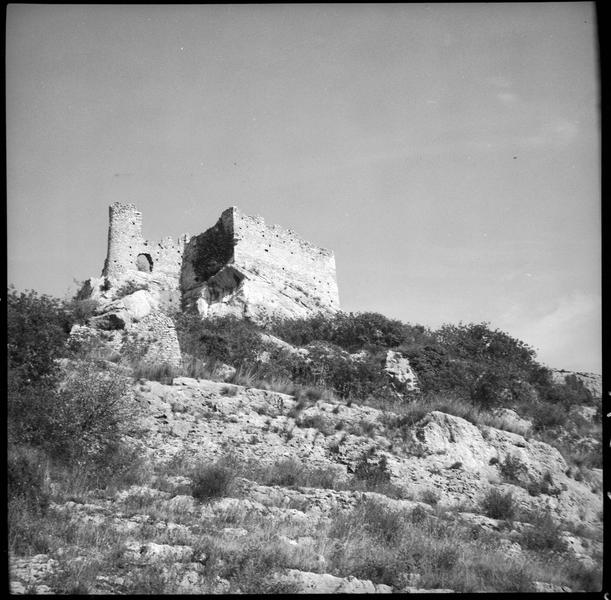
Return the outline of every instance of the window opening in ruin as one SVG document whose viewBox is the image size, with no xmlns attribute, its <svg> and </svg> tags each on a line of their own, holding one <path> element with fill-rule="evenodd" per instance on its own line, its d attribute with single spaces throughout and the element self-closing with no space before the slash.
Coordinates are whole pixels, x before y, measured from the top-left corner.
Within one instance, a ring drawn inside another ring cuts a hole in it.
<svg viewBox="0 0 611 600">
<path fill-rule="evenodd" d="M 136 264 L 138 271 L 147 272 L 152 272 L 153 268 L 153 261 L 150 255 L 145 253 L 142 253 L 137 256 Z"/>
</svg>

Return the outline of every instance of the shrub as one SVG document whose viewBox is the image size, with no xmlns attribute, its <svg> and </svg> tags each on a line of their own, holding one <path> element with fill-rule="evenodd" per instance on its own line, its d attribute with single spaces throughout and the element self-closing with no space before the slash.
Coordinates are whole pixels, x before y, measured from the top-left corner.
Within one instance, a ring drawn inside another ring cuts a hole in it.
<svg viewBox="0 0 611 600">
<path fill-rule="evenodd" d="M 533 419 L 533 428 L 538 432 L 559 427 L 564 427 L 568 419 L 568 410 L 561 405 L 555 405 L 549 402 L 542 401 L 534 405 L 530 412 Z"/>
<path fill-rule="evenodd" d="M 561 490 L 554 486 L 552 477 L 550 472 L 546 470 L 541 480 L 529 482 L 526 488 L 531 496 L 538 496 L 542 494 L 557 496 L 559 495 Z"/>
<path fill-rule="evenodd" d="M 303 415 L 298 418 L 296 422 L 297 425 L 302 428 L 313 428 L 318 430 L 325 436 L 331 435 L 334 431 L 332 423 L 321 414 L 316 414 L 314 415 Z"/>
<path fill-rule="evenodd" d="M 439 498 L 437 493 L 430 489 L 422 491 L 421 495 L 421 501 L 434 506 L 438 504 Z"/>
<path fill-rule="evenodd" d="M 115 298 L 121 298 L 132 294 L 137 291 L 144 290 L 148 289 L 148 283 L 138 283 L 134 281 L 129 281 L 115 291 Z"/>
<path fill-rule="evenodd" d="M 561 535 L 561 526 L 554 521 L 549 511 L 537 511 L 527 516 L 528 520 L 532 523 L 533 527 L 522 532 L 519 541 L 521 545 L 531 550 L 547 552 L 566 552 L 568 546 Z"/>
<path fill-rule="evenodd" d="M 430 344 L 420 348 L 415 348 L 405 352 L 405 356 L 409 359 L 411 366 L 417 375 L 420 389 L 423 393 L 438 392 L 450 390 L 467 397 L 469 396 L 472 384 L 477 375 L 472 366 L 466 360 L 453 360 L 444 348 L 436 344 Z"/>
<path fill-rule="evenodd" d="M 500 473 L 505 480 L 511 483 L 519 483 L 521 478 L 527 472 L 526 465 L 520 461 L 518 457 L 507 455 L 502 463 L 499 464 Z"/>
<path fill-rule="evenodd" d="M 375 487 L 384 484 L 389 483 L 391 478 L 389 471 L 387 469 L 387 461 L 385 456 L 383 456 L 376 462 L 370 461 L 366 452 L 361 457 L 355 468 L 354 477 L 365 482 L 369 485 L 367 486 Z"/>
<path fill-rule="evenodd" d="M 73 300 L 70 305 L 70 309 L 72 317 L 75 323 L 80 324 L 85 324 L 95 313 L 98 306 L 98 301 L 94 299 L 88 298 L 89 299 Z"/>
<path fill-rule="evenodd" d="M 213 359 L 217 361 L 235 365 L 245 361 L 254 362 L 257 355 L 263 348 L 258 327 L 250 321 L 231 316 L 201 319 L 200 315 L 180 313 L 175 318 L 175 324 L 180 345 L 181 351 L 199 359 Z"/>
<path fill-rule="evenodd" d="M 155 364 L 149 362 L 139 361 L 135 361 L 132 365 L 132 374 L 135 379 L 143 379 L 165 383 L 170 383 L 172 379 L 181 375 L 182 370 L 174 366 L 167 363 Z"/>
<path fill-rule="evenodd" d="M 276 462 L 269 468 L 265 476 L 264 484 L 267 485 L 292 486 L 297 484 L 304 467 L 300 462 L 292 458 L 288 458 Z"/>
<path fill-rule="evenodd" d="M 435 334 L 438 343 L 446 349 L 452 357 L 485 362 L 491 365 L 495 364 L 499 366 L 503 365 L 516 373 L 520 372 L 527 374 L 538 366 L 534 361 L 535 351 L 524 343 L 497 329 L 491 331 L 489 323 L 467 324 L 460 323 L 456 325 L 445 324 Z"/>
<path fill-rule="evenodd" d="M 51 385 L 40 382 L 23 387 L 9 385 L 8 403 L 9 437 L 13 443 L 42 449 L 54 463 L 66 466 L 75 471 L 80 471 L 85 480 L 104 485 L 104 476 L 115 478 L 118 472 L 130 468 L 124 462 L 126 452 L 122 439 L 124 433 L 137 433 L 133 428 L 134 408 L 127 394 L 128 379 L 113 373 L 99 371 L 94 362 L 82 361 L 74 364 L 70 372 L 59 385 Z"/>
<path fill-rule="evenodd" d="M 54 376 L 56 372 L 55 359 L 66 355 L 65 344 L 72 324 L 72 320 L 68 310 L 62 301 L 46 295 L 38 295 L 34 290 L 18 293 L 11 286 L 7 295 L 7 347 L 8 367 L 23 385 Z"/>
<path fill-rule="evenodd" d="M 48 473 L 48 460 L 44 453 L 39 449 L 29 447 L 12 445 L 8 448 L 7 461 L 7 494 L 9 502 L 18 503 L 22 508 L 37 513 L 43 513 L 49 505 Z"/>
<path fill-rule="evenodd" d="M 505 397 L 503 393 L 506 388 L 507 382 L 507 378 L 499 373 L 495 372 L 485 372 L 475 382 L 471 395 L 472 400 L 483 409 L 489 409 L 500 405 Z"/>
<path fill-rule="evenodd" d="M 133 409 L 130 404 L 127 393 L 129 381 L 115 373 L 102 372 L 91 362 L 76 363 L 59 388 L 54 406 L 48 408 L 48 419 L 45 433 L 46 443 L 51 449 L 53 455 L 65 462 L 84 460 L 101 456 L 112 446 L 117 443 L 131 421 Z"/>
<path fill-rule="evenodd" d="M 332 316 L 318 314 L 308 318 L 292 319 L 277 319 L 271 322 L 269 326 L 273 334 L 295 345 L 304 346 L 316 341 L 330 342 L 339 346 L 348 352 L 356 352 L 366 347 L 393 348 L 402 344 L 406 346 L 417 344 L 424 339 L 428 339 L 427 330 L 422 326 L 411 326 L 374 312 L 352 313 L 339 312 Z"/>
<path fill-rule="evenodd" d="M 496 519 L 512 520 L 516 513 L 516 509 L 511 492 L 504 494 L 496 489 L 493 488 L 489 490 L 482 500 L 482 508 L 486 516 Z"/>
<path fill-rule="evenodd" d="M 417 506 L 411 511 L 410 518 L 411 522 L 417 524 L 423 523 L 428 517 L 427 511 L 421 506 Z"/>
<path fill-rule="evenodd" d="M 393 543 L 401 534 L 407 515 L 401 510 L 395 510 L 376 501 L 371 499 L 367 499 L 356 507 L 356 516 L 363 525 L 365 530 L 373 536 L 381 538 L 385 543 Z"/>
<path fill-rule="evenodd" d="M 563 384 L 558 384 L 548 387 L 546 400 L 554 404 L 559 404 L 568 409 L 574 405 L 589 405 L 593 404 L 594 400 L 592 393 L 588 390 L 582 381 L 573 374 L 566 376 Z"/>
<path fill-rule="evenodd" d="M 601 592 L 602 586 L 602 573 L 598 567 L 590 567 L 586 566 L 581 562 L 577 560 L 569 560 L 566 569 L 566 573 L 570 581 L 570 585 L 574 592 Z"/>
<path fill-rule="evenodd" d="M 192 481 L 191 488 L 191 495 L 199 501 L 206 502 L 216 498 L 227 496 L 235 478 L 235 472 L 234 467 L 225 460 L 222 459 L 212 464 L 200 464 L 195 467 L 190 476 Z"/>
</svg>

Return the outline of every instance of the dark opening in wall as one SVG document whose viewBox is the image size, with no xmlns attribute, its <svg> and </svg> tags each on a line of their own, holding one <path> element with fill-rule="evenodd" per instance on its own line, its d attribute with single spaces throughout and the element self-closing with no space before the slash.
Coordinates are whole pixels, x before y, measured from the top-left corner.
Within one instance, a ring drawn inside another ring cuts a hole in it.
<svg viewBox="0 0 611 600">
<path fill-rule="evenodd" d="M 153 261 L 150 255 L 145 253 L 143 253 L 138 255 L 136 260 L 136 264 L 138 271 L 147 272 L 152 272 L 153 268 Z"/>
</svg>

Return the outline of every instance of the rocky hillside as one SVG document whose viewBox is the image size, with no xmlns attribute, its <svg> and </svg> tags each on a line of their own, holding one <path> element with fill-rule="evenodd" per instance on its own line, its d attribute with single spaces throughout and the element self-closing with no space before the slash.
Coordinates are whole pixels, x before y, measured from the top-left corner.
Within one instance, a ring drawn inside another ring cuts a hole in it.
<svg viewBox="0 0 611 600">
<path fill-rule="evenodd" d="M 137 328 L 105 328 L 99 314 L 32 293 L 9 293 L 8 460 L 10 585 L 12 593 L 133 594 L 176 593 L 480 592 L 595 591 L 602 587 L 602 486 L 601 403 L 577 376 L 555 382 L 524 344 L 483 324 L 445 326 L 435 332 L 368 313 L 272 322 L 266 330 L 245 321 L 167 315 L 151 309 L 145 316 L 127 311 Z M 163 353 L 179 356 L 180 361 L 162 362 Z"/>
<path fill-rule="evenodd" d="M 558 450 L 529 436 L 531 425 L 511 411 L 501 411 L 489 426 L 435 410 L 414 421 L 406 411 L 385 411 L 312 395 L 297 396 L 218 382 L 181 377 L 170 385 L 140 379 L 133 389 L 141 435 L 131 440 L 145 458 L 141 482 L 118 491 L 89 491 L 50 505 L 49 519 L 60 531 L 47 553 L 11 558 L 12 591 L 55 592 L 77 585 L 91 593 L 221 593 L 269 591 L 322 592 L 511 591 L 575 591 L 597 585 L 601 564 L 601 469 L 583 469 L 576 479 Z"/>
</svg>

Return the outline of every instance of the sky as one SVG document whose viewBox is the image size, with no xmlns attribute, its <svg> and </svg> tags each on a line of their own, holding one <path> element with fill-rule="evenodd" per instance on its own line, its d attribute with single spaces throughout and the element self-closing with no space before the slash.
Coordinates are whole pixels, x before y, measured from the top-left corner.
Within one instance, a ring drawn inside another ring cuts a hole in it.
<svg viewBox="0 0 611 600">
<path fill-rule="evenodd" d="M 335 252 L 341 306 L 344 311 L 374 311 L 405 322 L 437 328 L 444 323 L 487 322 L 534 347 L 542 364 L 569 370 L 601 372 L 601 218 L 598 54 L 594 3 L 217 5 L 8 5 L 6 25 L 7 283 L 63 298 L 75 293 L 78 281 L 101 274 L 107 246 L 108 205 L 117 201 L 136 204 L 143 214 L 143 236 L 151 240 L 206 231 L 229 205 L 296 231 L 304 239 Z"/>
</svg>

